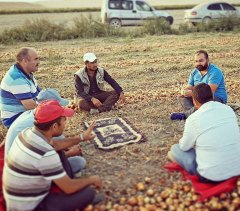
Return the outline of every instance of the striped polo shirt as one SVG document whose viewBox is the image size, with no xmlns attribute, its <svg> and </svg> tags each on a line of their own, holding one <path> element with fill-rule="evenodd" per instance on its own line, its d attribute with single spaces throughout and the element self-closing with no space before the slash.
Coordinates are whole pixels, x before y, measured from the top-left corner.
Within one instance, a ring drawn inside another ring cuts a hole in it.
<svg viewBox="0 0 240 211">
<path fill-rule="evenodd" d="M 23 105 L 20 101 L 22 100 L 31 99 L 35 99 L 38 94 L 40 90 L 36 81 L 32 74 L 29 75 L 24 72 L 18 64 L 14 64 L 8 71 L 5 75 L 1 82 L 0 91 L 0 103 L 1 117 L 2 121 L 9 119 L 22 112 L 26 111 L 25 107 Z"/>
<path fill-rule="evenodd" d="M 50 145 L 42 134 L 33 128 L 27 128 L 18 135 L 13 143 L 5 162 L 3 173 L 3 191 L 7 206 L 7 210 L 25 211 L 34 210 L 37 206 L 49 192 L 51 186 L 52 180 L 60 178 L 66 175 L 59 157 L 54 148 Z"/>
</svg>

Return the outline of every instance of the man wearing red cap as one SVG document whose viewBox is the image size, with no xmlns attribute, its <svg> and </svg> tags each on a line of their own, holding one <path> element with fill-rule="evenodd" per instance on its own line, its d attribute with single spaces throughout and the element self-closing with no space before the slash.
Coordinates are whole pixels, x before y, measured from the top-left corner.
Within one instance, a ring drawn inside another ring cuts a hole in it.
<svg viewBox="0 0 240 211">
<path fill-rule="evenodd" d="M 35 111 L 34 115 L 35 119 L 33 128 L 28 128 L 24 130 L 18 135 L 11 148 L 8 154 L 4 168 L 3 175 L 3 189 L 4 197 L 6 202 L 7 210 L 20 210 L 24 211 L 29 210 L 59 210 L 57 211 L 65 210 L 69 211 L 78 209 L 83 210 L 88 204 L 93 203 L 96 194 L 93 188 L 88 186 L 101 187 L 101 179 L 97 176 L 92 176 L 84 178 L 75 179 L 71 179 L 67 174 L 54 147 L 50 144 L 53 137 L 59 136 L 64 132 L 66 121 L 66 117 L 72 117 L 75 112 L 71 109 L 62 107 L 57 100 L 50 100 L 40 103 Z M 79 137 L 71 138 L 71 141 L 58 141 L 59 147 L 65 148 L 77 144 L 81 141 L 93 139 L 92 130 L 95 124 L 93 122 L 82 138 Z M 57 193 L 49 192 L 53 181 L 63 192 Z"/>
</svg>

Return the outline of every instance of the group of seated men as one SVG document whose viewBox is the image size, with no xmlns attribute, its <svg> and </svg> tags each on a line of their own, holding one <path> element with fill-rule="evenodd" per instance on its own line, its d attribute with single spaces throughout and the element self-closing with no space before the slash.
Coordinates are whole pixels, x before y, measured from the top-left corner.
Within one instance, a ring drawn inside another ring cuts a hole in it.
<svg viewBox="0 0 240 211">
<path fill-rule="evenodd" d="M 101 188 L 101 180 L 99 176 L 79 177 L 87 161 L 81 156 L 81 150 L 78 143 L 95 138 L 92 132 L 95 122 L 82 134 L 74 137 L 65 138 L 63 134 L 67 117 L 71 117 L 74 113 L 72 109 L 63 107 L 68 104 L 68 100 L 62 98 L 56 90 L 50 88 L 41 90 L 32 74 L 39 69 L 39 56 L 34 48 L 23 48 L 17 53 L 16 62 L 8 71 L 1 82 L 0 99 L 1 121 L 8 129 L 5 141 L 5 162 L 3 176 L 3 191 L 6 204 L 8 210 L 52 210 L 53 206 L 57 210 L 81 210 L 89 204 L 96 204 L 105 197 L 99 192 L 91 187 Z M 171 160 L 178 163 L 190 173 L 198 175 L 200 180 L 204 182 L 220 182 L 240 174 L 240 134 L 236 116 L 232 109 L 226 105 L 227 99 L 224 77 L 222 71 L 210 62 L 206 51 L 200 50 L 195 53 L 195 67 L 189 77 L 188 86 L 183 90 L 179 99 L 185 111 L 181 113 L 171 113 L 171 120 L 186 120 L 183 136 L 177 144 L 173 145 L 167 156 Z M 109 74 L 106 70 L 98 66 L 96 54 L 86 53 L 83 57 L 84 67 L 75 73 L 75 82 L 77 106 L 82 109 L 94 114 L 111 110 L 117 101 L 125 102 L 125 96 L 122 88 Z M 104 85 L 105 81 L 115 90 L 111 91 L 104 91 Z M 55 192 L 50 190 L 54 183 L 61 191 Z"/>
</svg>

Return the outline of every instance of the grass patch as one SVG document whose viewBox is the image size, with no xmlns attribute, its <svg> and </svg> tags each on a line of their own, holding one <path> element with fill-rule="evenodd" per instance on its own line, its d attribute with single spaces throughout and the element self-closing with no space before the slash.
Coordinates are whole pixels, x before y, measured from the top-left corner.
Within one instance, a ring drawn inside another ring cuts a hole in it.
<svg viewBox="0 0 240 211">
<path fill-rule="evenodd" d="M 196 26 L 192 26 L 188 24 L 180 24 L 178 29 L 173 29 L 168 23 L 165 19 L 158 18 L 145 21 L 142 27 L 137 27 L 131 30 L 125 30 L 125 28 L 114 28 L 108 25 L 95 20 L 94 20 L 91 15 L 87 17 L 82 16 L 73 20 L 74 24 L 70 28 L 63 24 L 59 24 L 53 23 L 48 20 L 44 19 L 40 19 L 28 21 L 21 27 L 5 30 L 0 36 L 0 43 L 6 44 L 18 42 L 50 41 L 59 40 L 64 40 L 80 38 L 114 37 L 143 37 L 147 35 L 169 35 L 173 34 L 180 35 L 189 33 L 202 32 L 224 32 L 233 31 L 240 32 L 240 20 L 235 17 L 224 17 L 215 21 L 212 21 L 208 24 L 199 24 Z"/>
<path fill-rule="evenodd" d="M 142 32 L 142 34 L 157 35 L 170 34 L 174 34 L 175 32 L 176 31 L 172 29 L 170 25 L 165 19 L 161 18 L 157 18 L 155 19 L 151 19 L 146 21 L 143 26 L 141 30 Z"/>
</svg>

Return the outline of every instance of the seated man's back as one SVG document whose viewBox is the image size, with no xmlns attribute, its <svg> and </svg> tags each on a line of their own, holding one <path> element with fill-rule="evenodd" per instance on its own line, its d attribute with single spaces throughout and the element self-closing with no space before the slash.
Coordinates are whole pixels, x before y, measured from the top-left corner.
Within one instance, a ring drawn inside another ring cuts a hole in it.
<svg viewBox="0 0 240 211">
<path fill-rule="evenodd" d="M 240 174 L 240 136 L 239 129 L 236 118 L 235 114 L 229 106 L 222 104 L 218 102 L 211 101 L 204 104 L 193 114 L 188 118 L 187 124 L 185 128 L 190 128 L 184 133 L 192 133 L 191 138 L 195 139 L 196 160 L 198 165 L 197 169 L 201 176 L 205 177 L 214 181 L 224 180 L 230 177 Z M 180 142 L 180 147 L 182 147 L 181 144 L 181 139 Z"/>
</svg>

